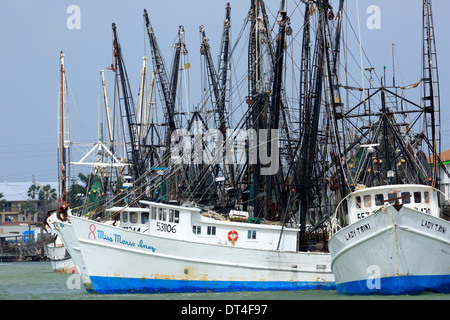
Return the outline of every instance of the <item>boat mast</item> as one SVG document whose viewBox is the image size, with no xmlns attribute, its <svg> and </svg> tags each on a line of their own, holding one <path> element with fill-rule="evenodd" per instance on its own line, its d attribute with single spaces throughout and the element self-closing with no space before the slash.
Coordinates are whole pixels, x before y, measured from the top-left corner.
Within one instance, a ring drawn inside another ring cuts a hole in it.
<svg viewBox="0 0 450 320">
<path fill-rule="evenodd" d="M 272 137 L 271 135 L 272 129 L 279 133 L 280 116 L 282 112 L 282 85 L 283 69 L 285 45 L 286 45 L 285 39 L 288 27 L 289 27 L 289 18 L 284 10 L 284 0 L 279 13 L 280 14 L 279 27 L 279 31 L 276 40 L 276 49 L 273 56 L 272 63 L 273 74 L 271 100 L 269 108 L 269 129 L 268 134 L 269 136 L 267 141 L 271 141 L 272 139 L 279 140 L 279 137 Z M 278 195 L 277 199 L 281 199 L 281 216 L 287 211 L 285 210 L 286 204 L 285 198 L 286 196 L 284 190 L 280 187 L 283 180 L 282 166 L 280 165 L 277 173 L 274 178 L 270 175 L 266 175 L 266 196 L 265 201 L 264 216 L 268 217 L 270 211 L 270 207 L 272 203 L 272 192 L 275 191 Z M 271 149 L 271 143 L 267 143 L 267 151 L 272 155 L 275 151 Z M 264 13 L 265 11 L 265 7 L 263 2 L 261 4 Z M 274 189 L 272 186 L 272 178 L 275 183 Z M 277 202 L 276 204 L 276 208 L 280 208 Z M 285 217 L 280 217 L 283 222 Z M 274 161 L 280 161 L 279 157 Z M 266 27 L 267 36 L 269 32 Z"/>
<path fill-rule="evenodd" d="M 62 50 L 60 56 L 60 112 L 60 131 L 59 144 L 61 165 L 60 170 L 60 175 L 59 179 L 60 181 L 59 188 L 59 192 L 61 203 L 67 202 L 66 172 L 66 164 L 67 166 L 65 139 L 65 117 L 66 113 L 65 106 L 66 102 L 65 98 L 66 88 L 66 77 L 65 72 L 64 55 Z"/>
<path fill-rule="evenodd" d="M 297 163 L 296 178 L 300 202 L 300 242 L 301 250 L 305 250 L 306 217 L 312 204 L 313 195 L 312 190 L 314 182 L 314 165 L 316 157 L 319 122 L 324 73 L 324 52 L 327 47 L 325 32 L 327 26 L 326 21 L 326 15 L 328 8 L 328 0 L 322 0 L 317 3 L 319 14 L 314 57 L 313 55 L 314 63 L 310 75 L 311 77 L 308 86 L 308 93 L 304 96 L 305 100 L 303 103 L 304 108 L 303 115 L 303 128 L 298 150 L 300 156 Z"/>
<path fill-rule="evenodd" d="M 226 122 L 228 121 L 228 117 L 226 115 L 226 110 L 225 106 L 227 85 L 228 75 L 228 69 L 230 50 L 230 38 L 231 16 L 231 8 L 229 3 L 227 3 L 223 30 L 222 35 L 221 53 L 221 57 L 218 70 L 219 70 L 218 81 L 220 77 L 220 98 L 218 101 L 218 107 L 217 105 L 219 119 L 218 120 L 218 126 L 223 135 L 225 136 L 225 131 L 228 126 Z M 230 174 L 231 179 L 230 184 L 232 185 L 234 184 L 232 171 Z"/>
<path fill-rule="evenodd" d="M 209 40 L 206 36 L 204 27 L 202 24 L 199 29 L 202 41 L 200 50 L 200 54 L 206 57 L 205 58 L 211 87 L 214 94 L 215 101 L 213 107 L 215 123 L 224 138 L 226 135 L 227 127 L 225 120 L 225 101 L 222 105 L 222 97 L 225 97 L 225 93 L 219 82 L 219 78 L 216 72 L 213 61 L 210 49 Z M 219 176 L 221 169 L 219 165 L 216 163 L 211 165 L 211 168 L 207 170 L 201 170 L 197 180 L 201 182 L 194 181 L 196 186 L 195 189 L 202 189 L 207 181 L 207 177 L 211 175 L 214 180 Z M 215 193 L 219 193 L 220 184 L 214 183 Z M 230 170 L 228 171 L 232 172 L 232 168 L 230 164 Z M 195 113 L 198 117 L 199 113 Z"/>
<path fill-rule="evenodd" d="M 113 45 L 115 61 L 114 69 L 116 73 L 116 83 L 119 83 L 121 87 L 123 96 L 119 98 L 119 105 L 121 100 L 123 100 L 125 114 L 124 116 L 121 108 L 122 118 L 126 118 L 129 136 L 126 142 L 129 146 L 126 151 L 128 155 L 128 161 L 132 161 L 133 166 L 132 167 L 135 183 L 141 177 L 145 170 L 144 164 L 141 156 L 142 150 L 137 136 L 138 132 L 138 126 L 135 113 L 135 106 L 132 95 L 131 89 L 126 70 L 121 47 L 119 42 L 115 23 L 112 23 L 113 39 Z"/>
<path fill-rule="evenodd" d="M 432 159 L 433 169 L 432 183 L 435 187 L 438 182 L 437 171 L 438 158 L 441 148 L 439 92 L 438 70 L 433 21 L 431 6 L 431 0 L 423 0 L 423 73 L 422 78 L 424 93 L 422 100 L 423 100 L 423 106 L 425 111 L 427 138 L 432 140 L 428 142 L 431 146 L 430 155 Z"/>
<path fill-rule="evenodd" d="M 138 120 L 137 127 L 138 132 L 137 135 L 137 141 L 145 145 L 145 141 L 143 140 L 142 139 L 143 131 L 145 127 L 144 120 L 144 107 L 145 87 L 147 67 L 147 58 L 145 55 L 143 58 L 143 64 L 140 77 L 140 82 L 138 95 L 137 114 L 137 122 Z"/>
<path fill-rule="evenodd" d="M 166 151 L 163 159 L 163 163 L 168 164 L 170 152 L 171 134 L 177 129 L 175 115 L 175 98 L 173 95 L 176 89 L 176 85 L 174 82 L 174 75 L 169 79 L 164 61 L 157 42 L 155 33 L 150 23 L 148 13 L 146 9 L 144 9 L 144 22 L 145 22 L 150 44 L 152 51 L 153 65 L 160 85 L 164 100 L 166 119 L 168 124 L 168 128 L 166 136 Z M 173 71 L 175 71 L 178 65 L 173 67 Z"/>
<path fill-rule="evenodd" d="M 103 94 L 105 111 L 107 124 L 108 130 L 109 140 L 111 144 L 112 148 L 113 146 L 114 138 L 113 134 L 111 116 L 111 112 L 109 100 L 107 90 L 107 86 L 106 81 L 104 75 L 104 70 L 99 71 L 101 75 Z"/>
</svg>

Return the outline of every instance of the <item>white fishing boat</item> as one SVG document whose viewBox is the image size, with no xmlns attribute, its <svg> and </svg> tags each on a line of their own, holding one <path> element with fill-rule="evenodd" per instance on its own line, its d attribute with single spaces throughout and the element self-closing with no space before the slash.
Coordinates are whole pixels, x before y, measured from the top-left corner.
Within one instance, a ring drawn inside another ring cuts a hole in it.
<svg viewBox="0 0 450 320">
<path fill-rule="evenodd" d="M 61 242 L 57 240 L 53 243 L 47 244 L 47 249 L 48 257 L 51 262 L 53 272 L 62 273 L 76 273 L 77 271 L 76 267 L 74 263 L 62 242 Z"/>
<path fill-rule="evenodd" d="M 61 221 L 59 220 L 54 222 L 55 228 L 60 235 L 63 240 L 64 245 L 68 252 L 74 264 L 83 284 L 87 291 L 91 293 L 95 292 L 92 287 L 90 279 L 80 251 L 79 245 L 72 228 L 72 225 L 66 221 Z"/>
<path fill-rule="evenodd" d="M 440 191 L 425 185 L 390 185 L 357 190 L 347 196 L 336 210 L 337 215 L 333 219 L 333 229 L 329 244 L 332 262 L 331 267 L 335 276 L 336 288 L 339 293 L 354 294 L 415 294 L 426 291 L 450 293 L 450 223 L 442 218 L 438 199 Z M 345 201 L 348 214 L 343 210 Z"/>
<path fill-rule="evenodd" d="M 46 244 L 46 249 L 48 257 L 51 262 L 52 270 L 59 273 L 77 273 L 77 268 L 75 263 L 68 251 L 63 239 L 64 235 L 63 236 L 57 228 L 56 230 L 54 223 L 60 220 L 56 217 L 57 213 L 55 212 L 46 219 L 47 224 L 50 228 L 49 232 L 55 239 L 51 242 Z"/>
<path fill-rule="evenodd" d="M 94 291 L 101 294 L 114 293 L 210 292 L 296 290 L 319 289 L 334 289 L 334 279 L 330 267 L 330 254 L 321 252 L 296 252 L 298 229 L 284 228 L 282 226 L 218 220 L 196 208 L 192 208 L 145 201 L 140 202 L 148 208 L 113 208 L 109 210 L 120 213 L 120 227 L 90 220 L 81 217 L 69 216 Z"/>
<path fill-rule="evenodd" d="M 65 55 L 61 50 L 60 57 L 60 95 L 58 120 L 59 164 L 59 209 L 45 219 L 45 223 L 50 230 L 49 232 L 55 236 L 55 240 L 47 245 L 48 256 L 52 263 L 52 267 L 55 272 L 74 273 L 78 272 L 84 285 L 88 291 L 92 291 L 90 281 L 85 269 L 79 250 L 78 244 L 71 227 L 65 216 L 71 215 L 71 211 L 68 196 L 67 173 L 69 165 L 74 166 L 86 166 L 91 168 L 94 176 L 98 177 L 97 184 L 101 185 L 101 178 L 108 169 L 126 167 L 128 164 L 123 163 L 113 155 L 113 154 L 103 142 L 101 136 L 94 145 L 80 160 L 76 162 L 67 161 L 71 153 L 70 150 L 69 116 L 67 102 L 67 79 L 65 65 Z M 100 204 L 100 195 L 96 196 L 97 189 L 94 182 L 88 187 L 90 188 L 79 214 L 92 210 Z M 101 70 L 102 82 L 105 98 L 107 100 L 106 84 L 103 77 L 103 70 Z M 111 158 L 107 163 L 101 155 L 106 155 Z M 92 190 L 96 199 L 93 202 L 90 196 Z M 90 155 L 96 161 L 88 161 Z M 109 113 L 109 106 L 106 106 Z"/>
<path fill-rule="evenodd" d="M 421 83 L 422 91 L 420 104 L 409 100 L 407 105 L 402 103 L 404 96 L 399 96 L 382 81 L 380 87 L 371 87 L 364 101 L 347 112 L 348 119 L 355 117 L 363 123 L 354 139 L 341 157 L 339 162 L 340 201 L 331 220 L 331 236 L 328 244 L 332 261 L 331 265 L 335 278 L 337 292 L 348 294 L 384 294 L 388 295 L 417 294 L 425 291 L 450 293 L 450 223 L 444 217 L 441 206 L 445 203 L 438 189 L 442 179 L 436 168 L 443 163 L 439 157 L 441 146 L 441 131 L 438 73 L 434 29 L 431 8 L 431 0 L 423 0 L 422 25 L 423 30 L 422 77 L 420 81 L 404 88 L 414 89 Z M 381 103 L 376 106 L 375 93 L 380 95 Z M 405 112 L 415 113 L 415 119 L 406 117 Z M 361 110 L 367 105 L 372 107 L 374 112 Z M 367 68 L 366 71 L 373 72 L 375 68 Z M 450 177 L 450 173 L 446 171 L 442 173 Z"/>
<path fill-rule="evenodd" d="M 59 94 L 58 133 L 58 152 L 60 163 L 58 163 L 60 168 L 59 175 L 58 191 L 59 195 L 59 208 L 50 215 L 46 216 L 44 223 L 48 232 L 54 236 L 54 241 L 46 244 L 47 253 L 52 265 L 53 272 L 72 273 L 76 273 L 77 269 L 73 260 L 70 255 L 59 231 L 55 229 L 55 223 L 61 220 L 59 216 L 62 212 L 67 210 L 66 169 L 67 164 L 66 159 L 69 141 L 67 103 L 67 83 L 64 54 L 61 50 L 60 57 L 60 83 Z"/>
</svg>

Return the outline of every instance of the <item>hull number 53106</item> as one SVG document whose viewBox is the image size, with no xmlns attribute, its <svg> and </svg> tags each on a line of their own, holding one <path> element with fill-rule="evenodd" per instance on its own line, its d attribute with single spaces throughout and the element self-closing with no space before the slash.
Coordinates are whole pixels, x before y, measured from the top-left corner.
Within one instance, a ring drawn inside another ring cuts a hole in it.
<svg viewBox="0 0 450 320">
<path fill-rule="evenodd" d="M 173 233 L 176 233 L 176 225 L 169 224 L 165 223 L 157 222 L 157 231 Z"/>
</svg>

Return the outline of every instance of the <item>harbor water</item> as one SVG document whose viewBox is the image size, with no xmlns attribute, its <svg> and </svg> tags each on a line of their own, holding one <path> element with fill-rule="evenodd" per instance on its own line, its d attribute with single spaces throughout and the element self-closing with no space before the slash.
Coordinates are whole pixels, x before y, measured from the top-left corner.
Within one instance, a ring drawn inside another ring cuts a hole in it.
<svg viewBox="0 0 450 320">
<path fill-rule="evenodd" d="M 262 292 L 204 293 L 154 294 L 99 295 L 87 293 L 80 282 L 78 274 L 53 273 L 50 262 L 2 262 L 0 266 L 0 300 L 110 300 L 114 299 L 121 300 L 178 300 L 187 302 L 198 300 L 227 300 L 233 302 L 254 301 L 275 300 L 279 301 L 300 300 L 450 300 L 450 294 L 426 293 L 415 296 L 353 296 L 339 295 L 336 290 L 320 291 L 313 290 L 290 292 L 282 291 Z"/>
</svg>

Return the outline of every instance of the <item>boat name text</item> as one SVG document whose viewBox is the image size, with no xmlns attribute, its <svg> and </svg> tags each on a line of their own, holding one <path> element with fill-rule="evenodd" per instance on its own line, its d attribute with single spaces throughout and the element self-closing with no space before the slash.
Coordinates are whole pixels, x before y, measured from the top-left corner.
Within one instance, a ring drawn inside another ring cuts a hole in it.
<svg viewBox="0 0 450 320">
<path fill-rule="evenodd" d="M 438 232 L 440 232 L 444 234 L 446 233 L 447 228 L 439 224 L 435 223 L 425 220 L 422 219 L 421 224 L 421 226 L 426 228 L 429 229 L 434 230 Z"/>
<path fill-rule="evenodd" d="M 123 245 L 127 245 L 127 246 L 140 248 L 150 250 L 155 253 L 156 249 L 156 248 L 146 244 L 144 244 L 143 240 L 139 240 L 139 243 L 136 244 L 136 242 L 124 239 L 123 240 L 121 234 L 117 234 L 109 235 L 105 234 L 103 230 L 97 230 L 97 238 L 100 239 L 113 243 L 119 243 Z"/>
<path fill-rule="evenodd" d="M 345 233 L 345 238 L 347 241 L 354 238 L 359 235 L 371 229 L 371 227 L 369 223 L 364 224 L 350 231 L 346 234 Z"/>
</svg>

